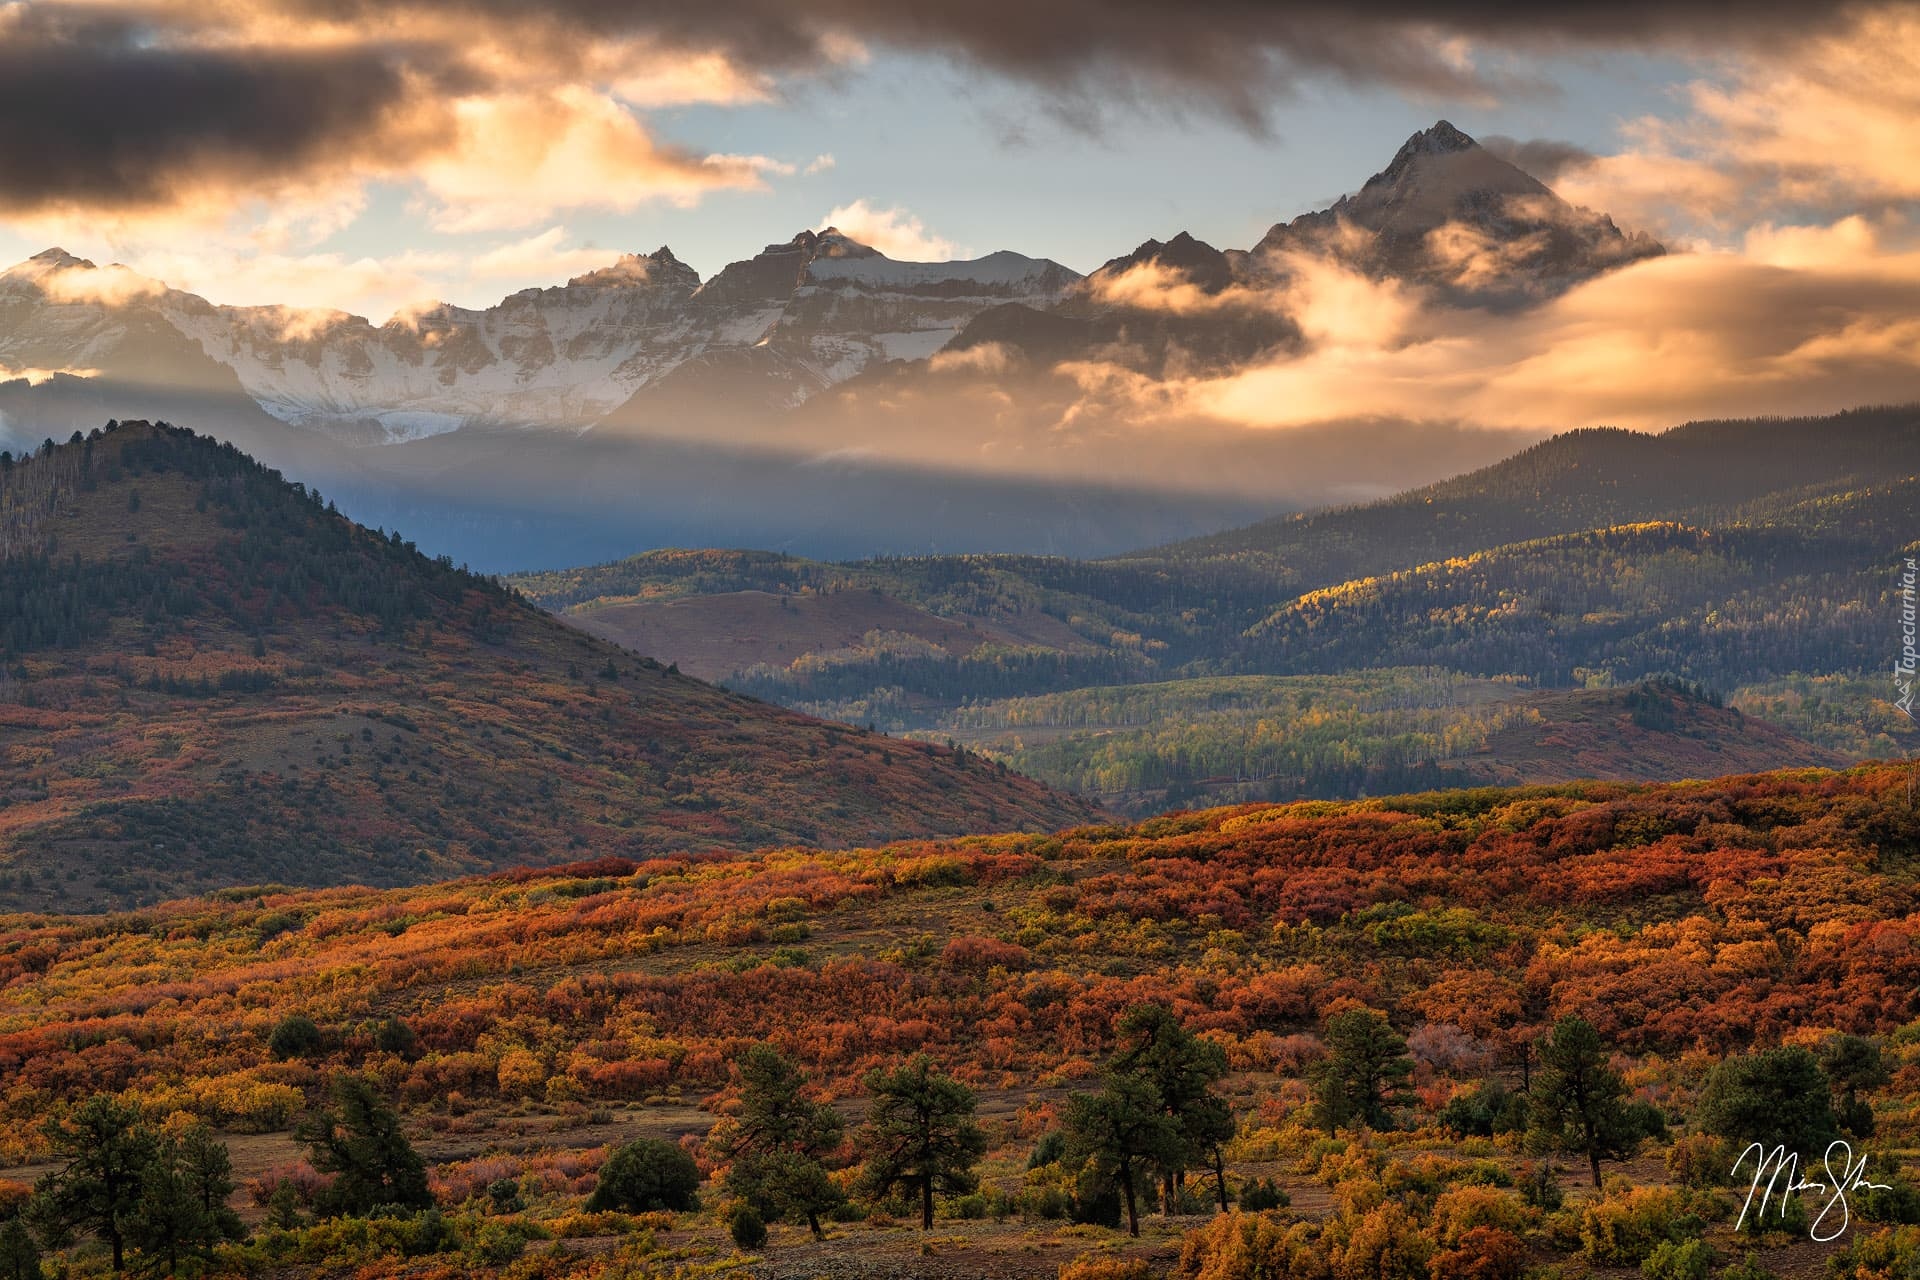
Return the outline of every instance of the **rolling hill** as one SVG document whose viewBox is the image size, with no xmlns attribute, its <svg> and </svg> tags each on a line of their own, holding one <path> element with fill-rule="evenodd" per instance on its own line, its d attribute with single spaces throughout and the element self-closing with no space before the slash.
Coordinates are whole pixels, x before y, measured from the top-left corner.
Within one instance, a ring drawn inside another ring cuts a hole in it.
<svg viewBox="0 0 1920 1280">
<path fill-rule="evenodd" d="M 93 909 L 242 882 L 407 884 L 478 869 L 616 852 L 632 855 L 796 842 L 838 846 L 915 835 L 1054 826 L 1089 816 L 1092 808 L 977 757 L 852 731 L 734 695 L 562 625 L 505 589 L 337 515 L 314 494 L 226 447 L 179 429 L 132 422 L 14 461 L 0 479 L 0 905 Z"/>
<path fill-rule="evenodd" d="M 655 631 L 663 658 L 699 655 L 731 687 L 822 715 L 974 743 L 1051 778 L 1107 795 L 1168 784 L 1093 780 L 1110 769 L 1127 780 L 1152 776 L 1174 738 L 1202 757 L 1209 732 L 1188 724 L 1221 679 L 1352 676 L 1382 669 L 1434 668 L 1477 679 L 1515 679 L 1541 693 L 1674 675 L 1756 709 L 1789 708 L 1822 745 L 1856 757 L 1900 752 L 1907 722 L 1861 681 L 1890 658 L 1892 566 L 1914 543 L 1909 514 L 1920 500 L 1920 409 L 1894 406 L 1813 419 L 1690 423 L 1657 435 L 1608 430 L 1571 431 L 1481 470 L 1377 502 L 1268 521 L 1231 533 L 1091 562 L 1032 556 L 901 557 L 832 564 L 753 552 L 657 552 L 602 566 L 515 579 L 529 596 L 590 629 L 636 615 L 714 620 L 714 626 Z M 1155 743 L 1111 735 L 1097 717 L 1048 732 L 1045 757 L 989 732 L 999 702 L 1193 682 L 1197 702 L 1170 704 Z M 915 621 L 815 637 L 784 625 L 836 597 L 859 598 L 861 615 Z M 1848 707 L 1816 716 L 1780 682 L 1841 682 Z M 1381 754 L 1345 767 L 1347 793 L 1412 761 L 1380 739 Z M 731 597 L 786 600 L 718 644 Z M 1273 725 L 1292 719 L 1284 704 L 1264 707 Z M 1198 766 L 1176 772 L 1189 781 L 1223 772 Z M 1567 776 L 1529 752 L 1544 779 Z M 1061 739 L 1092 734 L 1102 741 L 1070 748 Z M 1112 759 L 1130 741 L 1143 755 Z"/>
</svg>

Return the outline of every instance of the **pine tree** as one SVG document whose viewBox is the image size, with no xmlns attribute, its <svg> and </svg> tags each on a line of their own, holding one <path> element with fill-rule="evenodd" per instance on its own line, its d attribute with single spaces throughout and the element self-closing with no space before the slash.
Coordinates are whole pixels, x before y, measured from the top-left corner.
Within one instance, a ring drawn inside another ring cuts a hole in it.
<svg viewBox="0 0 1920 1280">
<path fill-rule="evenodd" d="M 378 1206 L 393 1205 L 409 1209 L 425 1209 L 433 1205 L 423 1162 L 402 1133 L 398 1116 L 367 1077 L 345 1073 L 335 1077 L 330 1088 L 331 1106 L 300 1123 L 295 1136 L 309 1147 L 309 1160 L 317 1171 L 334 1176 L 319 1202 L 323 1212 L 335 1216 L 365 1214 Z"/>
<path fill-rule="evenodd" d="M 113 1272 L 124 1272 L 129 1223 L 133 1220 L 149 1170 L 160 1153 L 159 1139 L 142 1121 L 137 1108 L 106 1095 L 95 1095 L 63 1119 L 48 1121 L 45 1131 L 56 1152 L 67 1160 L 65 1169 L 42 1178 L 36 1189 L 50 1217 L 66 1229 L 91 1233 L 109 1244 Z"/>
<path fill-rule="evenodd" d="M 807 1097 L 808 1076 L 770 1044 L 756 1044 L 744 1051 L 735 1063 L 741 1086 L 739 1115 L 718 1125 L 709 1139 L 714 1151 L 733 1162 L 724 1182 L 728 1190 L 750 1202 L 763 1219 L 803 1218 L 816 1238 L 825 1236 L 819 1217 L 839 1205 L 844 1197 L 827 1174 L 826 1162 L 841 1144 L 845 1122 L 830 1106 Z"/>
<path fill-rule="evenodd" d="M 1540 1047 L 1540 1067 L 1533 1080 L 1530 1095 L 1529 1138 L 1534 1144 L 1586 1156 L 1594 1188 L 1601 1187 L 1601 1160 L 1628 1158 L 1638 1146 L 1642 1133 L 1626 1103 L 1626 1089 L 1620 1074 L 1611 1067 L 1602 1041 L 1594 1027 L 1577 1015 L 1561 1018 Z"/>
<path fill-rule="evenodd" d="M 867 1124 L 860 1134 L 859 1145 L 868 1158 L 861 1182 L 869 1193 L 881 1197 L 902 1186 L 915 1190 L 920 1204 L 922 1229 L 932 1229 L 935 1194 L 966 1194 L 978 1185 L 971 1169 L 987 1151 L 987 1138 L 975 1121 L 976 1099 L 972 1089 L 934 1069 L 931 1057 L 923 1052 L 893 1071 L 874 1069 L 863 1081 L 873 1100 Z"/>
<path fill-rule="evenodd" d="M 1414 1067 L 1405 1040 L 1379 1011 L 1355 1007 L 1333 1016 L 1326 1021 L 1325 1034 L 1329 1055 L 1317 1068 L 1314 1086 L 1317 1121 L 1330 1132 L 1351 1125 L 1389 1130 L 1393 1123 L 1392 1108 L 1401 1103 L 1405 1095 L 1404 1086 Z"/>
<path fill-rule="evenodd" d="M 1129 1234 L 1138 1237 L 1137 1189 L 1140 1179 L 1178 1159 L 1183 1148 L 1183 1134 L 1165 1111 L 1156 1089 L 1142 1078 L 1109 1072 L 1100 1093 L 1076 1093 L 1069 1097 L 1064 1118 L 1066 1155 L 1088 1165 L 1097 1177 L 1120 1190 L 1127 1213 Z"/>
<path fill-rule="evenodd" d="M 1138 1077 L 1153 1087 L 1167 1116 L 1175 1123 L 1183 1141 L 1179 1159 L 1162 1169 L 1163 1213 L 1176 1212 L 1178 1187 L 1186 1170 L 1204 1163 L 1213 1169 L 1221 1212 L 1228 1211 L 1223 1146 L 1234 1135 L 1234 1122 L 1227 1104 L 1212 1092 L 1212 1086 L 1227 1073 L 1226 1054 L 1218 1045 L 1195 1036 L 1163 1005 L 1142 1005 L 1127 1012 L 1116 1026 L 1121 1040 L 1109 1067 L 1114 1072 Z"/>
</svg>

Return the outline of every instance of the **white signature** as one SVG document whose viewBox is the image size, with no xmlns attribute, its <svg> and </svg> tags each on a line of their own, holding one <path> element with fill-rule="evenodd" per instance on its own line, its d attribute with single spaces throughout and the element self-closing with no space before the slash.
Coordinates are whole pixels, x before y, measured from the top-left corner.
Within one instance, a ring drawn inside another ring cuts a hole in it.
<svg viewBox="0 0 1920 1280">
<path fill-rule="evenodd" d="M 1742 1226 L 1751 1210 L 1758 1225 L 1777 1192 L 1782 1213 L 1788 1197 L 1797 1194 L 1826 1195 L 1825 1203 L 1810 1225 L 1810 1237 L 1817 1242 L 1833 1241 L 1846 1232 L 1850 1221 L 1847 1193 L 1862 1190 L 1888 1190 L 1890 1186 L 1869 1181 L 1865 1174 L 1867 1157 L 1863 1154 L 1856 1163 L 1849 1143 L 1838 1139 L 1827 1146 L 1822 1163 L 1827 1182 L 1813 1181 L 1799 1172 L 1799 1155 L 1788 1153 L 1783 1145 L 1777 1145 L 1769 1152 L 1760 1141 L 1750 1144 L 1736 1161 L 1729 1176 L 1736 1176 L 1751 1155 L 1755 1162 L 1750 1190 L 1735 1228 Z M 1824 1230 L 1822 1225 L 1837 1207 L 1839 1214 L 1838 1225 Z M 1758 1210 L 1754 1210 L 1754 1195 L 1760 1196 Z M 1836 1171 L 1836 1152 L 1841 1162 Z"/>
</svg>

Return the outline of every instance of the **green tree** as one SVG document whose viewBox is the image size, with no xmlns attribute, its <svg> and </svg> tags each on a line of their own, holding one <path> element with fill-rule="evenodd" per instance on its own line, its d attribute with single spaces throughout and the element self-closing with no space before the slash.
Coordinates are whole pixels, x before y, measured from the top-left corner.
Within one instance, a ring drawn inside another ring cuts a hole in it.
<svg viewBox="0 0 1920 1280">
<path fill-rule="evenodd" d="M 0 1222 L 0 1280 L 41 1280 L 42 1274 L 40 1249 L 23 1216 L 16 1211 Z"/>
<path fill-rule="evenodd" d="M 923 1230 L 932 1228 L 935 1194 L 966 1194 L 979 1185 L 971 1170 L 988 1148 L 986 1136 L 975 1121 L 976 1097 L 971 1089 L 936 1070 L 930 1056 L 922 1052 L 894 1071 L 875 1068 L 863 1081 L 873 1100 L 866 1125 L 857 1140 L 866 1158 L 861 1184 L 872 1195 L 883 1196 L 902 1186 L 917 1191 Z"/>
<path fill-rule="evenodd" d="M 302 1014 L 290 1014 L 276 1023 L 269 1037 L 269 1050 L 277 1059 L 286 1060 L 315 1054 L 323 1047 L 324 1039 L 322 1031 L 312 1019 Z"/>
<path fill-rule="evenodd" d="M 1317 1122 L 1330 1132 L 1352 1125 L 1382 1129 L 1393 1127 L 1392 1109 L 1406 1099 L 1405 1084 L 1414 1067 L 1405 1040 L 1379 1011 L 1356 1007 L 1329 1017 L 1323 1031 L 1329 1054 L 1317 1067 L 1313 1079 Z"/>
<path fill-rule="evenodd" d="M 422 1160 L 401 1131 L 399 1117 L 368 1078 L 354 1073 L 335 1076 L 330 1086 L 330 1106 L 303 1120 L 296 1130 L 296 1138 L 308 1146 L 310 1162 L 317 1171 L 333 1175 L 331 1183 L 317 1199 L 317 1207 L 326 1216 L 363 1215 L 378 1206 L 393 1205 L 408 1209 L 426 1209 L 433 1204 Z"/>
<path fill-rule="evenodd" d="M 1830 1083 L 1814 1054 L 1801 1045 L 1776 1047 L 1725 1059 L 1709 1072 L 1694 1117 L 1701 1130 L 1744 1144 L 1759 1141 L 1766 1147 L 1783 1144 L 1789 1152 L 1816 1161 L 1829 1143 L 1839 1136 L 1832 1109 Z"/>
<path fill-rule="evenodd" d="M 42 1178 L 36 1189 L 48 1216 L 64 1230 L 88 1232 L 108 1243 L 114 1272 L 124 1272 L 128 1229 L 137 1209 L 147 1172 L 160 1153 L 159 1138 L 143 1123 L 137 1108 L 106 1095 L 94 1095 L 65 1118 L 48 1121 L 45 1132 L 56 1153 L 67 1161 L 65 1168 Z"/>
<path fill-rule="evenodd" d="M 129 1239 L 147 1259 L 151 1269 L 174 1275 L 185 1257 L 207 1258 L 218 1242 L 244 1237 L 244 1227 L 226 1201 L 234 1189 L 229 1152 L 206 1125 L 195 1125 L 176 1139 L 163 1141 L 143 1180 L 141 1194 L 129 1224 Z"/>
<path fill-rule="evenodd" d="M 410 1058 L 417 1051 L 417 1035 L 408 1024 L 397 1017 L 389 1016 L 380 1023 L 375 1032 L 374 1038 L 375 1046 L 380 1051 Z"/>
<path fill-rule="evenodd" d="M 1135 1076 L 1152 1085 L 1183 1139 L 1179 1160 L 1162 1170 L 1163 1211 L 1170 1214 L 1176 1209 L 1178 1188 L 1186 1169 L 1205 1164 L 1212 1169 L 1221 1213 L 1227 1211 L 1228 1199 L 1224 1167 L 1224 1144 L 1234 1136 L 1234 1124 L 1230 1107 L 1213 1092 L 1213 1085 L 1227 1073 L 1226 1052 L 1216 1044 L 1193 1035 L 1164 1005 L 1142 1005 L 1129 1010 L 1118 1023 L 1119 1044 L 1109 1066 L 1113 1072 Z"/>
<path fill-rule="evenodd" d="M 730 1237 L 739 1248 L 746 1250 L 757 1250 L 764 1246 L 767 1238 L 767 1231 L 764 1221 L 751 1205 L 743 1203 L 736 1206 L 728 1218 L 728 1229 Z"/>
<path fill-rule="evenodd" d="M 682 1211 L 696 1208 L 700 1176 L 693 1158 L 679 1146 L 659 1139 L 642 1138 L 616 1149 L 601 1167 L 597 1184 L 587 1204 L 588 1211 L 621 1210 L 634 1213 L 661 1210 Z"/>
<path fill-rule="evenodd" d="M 1129 1235 L 1138 1236 L 1137 1186 L 1141 1178 L 1178 1160 L 1185 1146 L 1180 1128 L 1166 1112 L 1156 1089 L 1142 1078 L 1109 1072 L 1101 1092 L 1071 1094 L 1065 1109 L 1066 1156 L 1089 1165 L 1098 1177 L 1119 1189 L 1126 1209 Z"/>
<path fill-rule="evenodd" d="M 127 1223 L 127 1237 L 145 1264 L 141 1269 L 174 1276 L 199 1233 L 200 1209 L 170 1152 L 166 1152 L 146 1169 L 138 1202 Z"/>
<path fill-rule="evenodd" d="M 176 1149 L 181 1173 L 199 1208 L 201 1232 L 198 1242 L 204 1250 L 223 1239 L 242 1239 L 245 1234 L 244 1224 L 227 1203 L 234 1190 L 231 1157 L 227 1147 L 216 1138 L 211 1128 L 204 1124 L 195 1124 L 181 1136 Z"/>
<path fill-rule="evenodd" d="M 1876 1128 L 1872 1106 L 1860 1094 L 1889 1085 L 1891 1077 L 1878 1044 L 1871 1040 L 1853 1034 L 1837 1034 L 1827 1038 L 1819 1047 L 1817 1059 L 1831 1086 L 1835 1118 L 1840 1128 L 1856 1138 L 1870 1137 Z"/>
<path fill-rule="evenodd" d="M 803 1070 L 769 1044 L 753 1044 L 734 1063 L 740 1084 L 740 1113 L 716 1126 L 709 1140 L 715 1152 L 732 1162 L 724 1184 L 729 1191 L 746 1199 L 763 1219 L 803 1218 L 816 1238 L 824 1236 L 819 1217 L 837 1207 L 844 1198 L 827 1173 L 826 1161 L 837 1151 L 844 1135 L 844 1122 L 837 1112 L 807 1095 L 808 1079 Z"/>
<path fill-rule="evenodd" d="M 1572 1016 L 1561 1018 L 1540 1045 L 1540 1066 L 1532 1081 L 1528 1136 L 1536 1147 L 1585 1155 L 1595 1188 L 1601 1185 L 1601 1160 L 1628 1158 L 1659 1117 L 1628 1105 L 1625 1083 L 1608 1061 L 1608 1055 L 1595 1027 L 1580 1017 Z"/>
</svg>

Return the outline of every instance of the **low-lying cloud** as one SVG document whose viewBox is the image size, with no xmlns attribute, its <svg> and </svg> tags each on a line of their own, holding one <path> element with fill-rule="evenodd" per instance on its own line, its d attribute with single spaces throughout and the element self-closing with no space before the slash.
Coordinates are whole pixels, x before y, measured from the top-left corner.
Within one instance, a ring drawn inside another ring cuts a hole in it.
<svg viewBox="0 0 1920 1280">
<path fill-rule="evenodd" d="M 1520 314 L 1413 304 L 1403 286 L 1360 278 L 1329 262 L 1319 272 L 1336 287 L 1290 293 L 1286 301 L 1309 340 L 1305 351 L 1224 377 L 1153 388 L 1151 395 L 1075 372 L 1095 396 L 1127 391 L 1099 407 L 1125 416 L 1191 414 L 1252 429 L 1276 429 L 1378 419 L 1466 422 L 1489 427 L 1549 429 L 1604 424 L 1652 430 L 1700 416 L 1816 413 L 1862 403 L 1920 400 L 1920 247 L 1906 223 L 1853 217 L 1825 227 L 1757 228 L 1737 252 L 1677 254 L 1627 265 Z"/>
<path fill-rule="evenodd" d="M 929 230 L 921 218 L 900 207 L 877 208 L 864 198 L 832 208 L 815 230 L 834 228 L 854 240 L 871 247 L 892 258 L 910 261 L 948 261 L 961 256 L 962 249 L 952 241 Z"/>
</svg>

